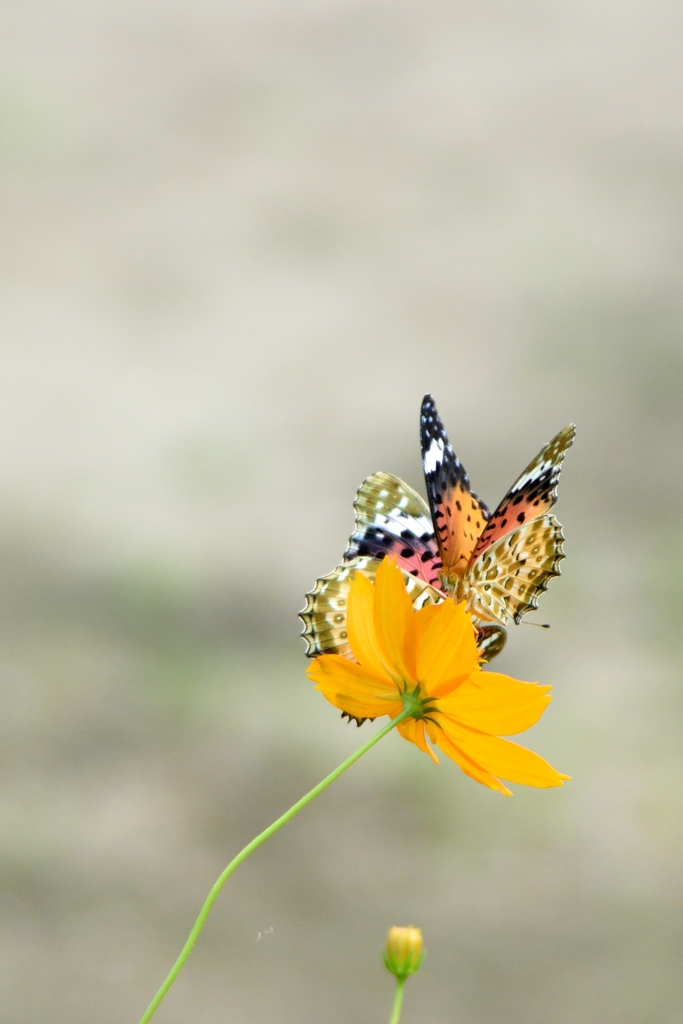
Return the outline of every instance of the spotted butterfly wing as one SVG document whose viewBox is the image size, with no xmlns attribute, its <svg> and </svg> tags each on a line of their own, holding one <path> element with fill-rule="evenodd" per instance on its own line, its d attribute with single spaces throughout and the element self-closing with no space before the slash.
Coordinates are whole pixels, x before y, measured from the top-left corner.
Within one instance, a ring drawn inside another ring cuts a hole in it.
<svg viewBox="0 0 683 1024">
<path fill-rule="evenodd" d="M 544 447 L 512 486 L 494 512 L 480 536 L 470 558 L 470 566 L 499 539 L 516 530 L 523 524 L 534 520 L 550 510 L 557 499 L 557 488 L 562 464 L 567 449 L 571 446 L 575 433 L 575 426 L 571 423 L 561 431 Z"/>
<path fill-rule="evenodd" d="M 564 556 L 562 547 L 563 537 L 561 525 L 552 514 L 545 513 L 492 542 L 475 562 L 468 574 L 469 589 L 467 597 L 467 609 L 480 619 L 505 623 L 511 619 L 518 623 L 526 612 L 537 608 L 539 595 L 546 590 L 550 579 L 559 574 L 559 563 Z"/>
<path fill-rule="evenodd" d="M 436 587 L 440 587 L 439 573 L 442 566 L 428 508 L 422 498 L 400 478 L 384 472 L 378 472 L 363 481 L 354 501 L 355 527 L 344 556 L 344 561 L 367 556 L 380 559 L 390 554 L 405 572 Z"/>
<path fill-rule="evenodd" d="M 465 576 L 473 552 L 490 516 L 488 508 L 472 491 L 467 473 L 450 444 L 432 397 L 428 394 L 423 398 L 420 424 L 421 442 L 424 476 L 431 514 L 446 583 L 452 587 L 456 580 Z"/>
</svg>

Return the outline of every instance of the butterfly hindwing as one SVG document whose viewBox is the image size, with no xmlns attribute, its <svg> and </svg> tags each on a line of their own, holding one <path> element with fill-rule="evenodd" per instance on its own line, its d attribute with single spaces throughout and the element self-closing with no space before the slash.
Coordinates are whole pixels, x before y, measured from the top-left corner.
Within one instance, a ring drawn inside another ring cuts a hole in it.
<svg viewBox="0 0 683 1024">
<path fill-rule="evenodd" d="M 335 653 L 346 657 L 353 658 L 348 639 L 346 613 L 350 583 L 356 572 L 361 572 L 373 581 L 380 560 L 366 557 L 357 557 L 339 566 L 331 573 L 317 580 L 313 590 L 306 595 L 307 603 L 300 616 L 304 624 L 303 636 L 307 644 L 307 655 L 312 658 L 322 654 Z M 500 625 L 475 621 L 477 644 L 483 661 L 487 662 L 501 651 L 507 638 L 506 630 Z M 404 570 L 403 574 L 407 591 L 416 610 L 447 599 L 445 595 L 427 583 Z"/>
<path fill-rule="evenodd" d="M 477 542 L 490 516 L 486 506 L 471 490 L 468 476 L 450 444 L 431 395 L 425 395 L 421 411 L 421 442 L 424 476 L 434 529 L 446 577 L 464 575 Z"/>
<path fill-rule="evenodd" d="M 530 522 L 550 510 L 557 498 L 557 486 L 564 457 L 575 436 L 575 427 L 571 424 L 556 435 L 539 453 L 513 485 L 498 506 L 483 531 L 471 555 L 471 564 L 496 541 L 515 530 L 521 525 Z"/>
<path fill-rule="evenodd" d="M 526 612 L 537 607 L 538 596 L 547 589 L 548 581 L 559 574 L 559 563 L 564 556 L 562 548 L 563 537 L 561 526 L 552 514 L 547 513 L 497 540 L 480 555 L 469 572 L 470 589 L 467 600 L 467 609 L 482 619 L 505 623 L 511 619 L 518 623 Z"/>
<path fill-rule="evenodd" d="M 367 478 L 358 490 L 354 505 L 356 517 L 355 527 L 344 556 L 345 561 L 361 557 L 381 558 L 390 555 L 395 558 L 400 568 L 434 586 L 440 586 L 439 573 L 442 564 L 433 531 L 429 510 L 423 499 L 401 479 L 388 473 L 378 472 Z"/>
<path fill-rule="evenodd" d="M 329 574 L 317 580 L 312 591 L 306 594 L 306 606 L 299 614 L 304 624 L 302 635 L 307 643 L 307 656 L 312 657 L 325 653 L 334 653 L 353 658 L 348 641 L 346 613 L 350 583 L 356 572 L 361 572 L 373 581 L 381 560 L 365 556 L 354 558 L 337 567 Z M 407 591 L 416 610 L 430 604 L 438 603 L 445 597 L 425 581 L 403 570 L 403 574 Z"/>
</svg>

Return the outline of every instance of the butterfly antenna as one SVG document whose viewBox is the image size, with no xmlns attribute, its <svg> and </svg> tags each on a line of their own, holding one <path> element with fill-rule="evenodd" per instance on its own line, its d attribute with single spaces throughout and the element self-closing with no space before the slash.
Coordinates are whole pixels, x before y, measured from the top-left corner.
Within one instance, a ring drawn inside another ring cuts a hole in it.
<svg viewBox="0 0 683 1024">
<path fill-rule="evenodd" d="M 520 623 L 541 628 L 550 628 L 550 623 L 525 622 Z"/>
</svg>

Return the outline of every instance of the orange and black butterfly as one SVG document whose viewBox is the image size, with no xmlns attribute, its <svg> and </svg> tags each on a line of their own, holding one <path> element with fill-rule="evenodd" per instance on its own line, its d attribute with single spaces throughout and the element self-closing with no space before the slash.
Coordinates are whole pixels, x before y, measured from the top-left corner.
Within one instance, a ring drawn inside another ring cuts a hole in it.
<svg viewBox="0 0 683 1024">
<path fill-rule="evenodd" d="M 468 475 L 452 449 L 431 395 L 424 396 L 421 413 L 421 444 L 428 504 L 400 478 L 380 471 L 365 479 L 355 499 L 356 524 L 342 563 L 333 572 L 317 581 L 301 614 L 309 656 L 332 652 L 351 656 L 346 629 L 346 605 L 350 581 L 358 571 L 372 578 L 381 559 L 391 555 L 405 574 L 407 588 L 416 609 L 452 597 L 457 603 L 463 601 L 474 618 L 482 659 L 488 661 L 501 651 L 506 639 L 505 624 L 512 620 L 518 624 L 525 613 L 536 608 L 539 595 L 546 590 L 551 577 L 559 575 L 563 537 L 560 524 L 550 512 L 557 498 L 557 485 L 563 458 L 575 435 L 574 425 L 567 426 L 545 445 L 505 495 L 493 513 L 471 489 Z"/>
</svg>

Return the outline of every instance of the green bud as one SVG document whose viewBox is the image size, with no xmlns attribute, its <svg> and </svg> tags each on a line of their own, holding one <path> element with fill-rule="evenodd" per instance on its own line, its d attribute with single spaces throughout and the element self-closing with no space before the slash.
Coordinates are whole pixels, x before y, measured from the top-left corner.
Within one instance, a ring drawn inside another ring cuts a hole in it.
<svg viewBox="0 0 683 1024">
<path fill-rule="evenodd" d="M 386 968 L 399 979 L 404 979 L 418 971 L 424 957 L 423 946 L 423 940 L 421 930 L 412 926 L 406 927 L 393 926 L 388 932 L 386 945 L 383 956 Z"/>
</svg>

